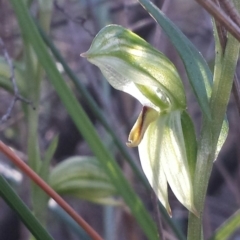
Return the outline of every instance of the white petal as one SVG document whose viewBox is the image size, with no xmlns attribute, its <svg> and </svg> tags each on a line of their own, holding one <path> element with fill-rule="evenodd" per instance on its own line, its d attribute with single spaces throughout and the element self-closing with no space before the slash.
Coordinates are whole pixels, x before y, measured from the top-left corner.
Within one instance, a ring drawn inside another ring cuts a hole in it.
<svg viewBox="0 0 240 240">
<path fill-rule="evenodd" d="M 146 97 L 140 91 L 132 80 L 133 79 L 139 78 L 134 71 L 130 68 L 122 61 L 117 58 L 109 57 L 104 57 L 100 58 L 100 57 L 96 59 L 94 58 L 89 58 L 88 60 L 99 68 L 104 76 L 108 81 L 115 89 L 123 91 L 131 95 L 137 99 L 142 105 L 147 106 L 154 108 L 156 108 L 152 102 Z M 146 76 L 146 82 L 148 81 L 153 84 L 156 84 L 156 82 L 152 81 L 152 79 Z M 122 71 L 117 71 L 121 66 Z M 144 77 L 140 78 L 141 79 Z"/>
<path fill-rule="evenodd" d="M 181 124 L 181 111 L 175 111 L 170 114 L 165 126 L 162 130 L 162 143 L 161 141 L 162 150 L 160 154 L 160 158 L 164 169 L 167 180 L 172 190 L 179 201 L 188 209 L 196 214 L 197 214 L 193 203 L 193 191 L 190 174 L 188 167 L 184 141 Z M 159 122 L 159 128 L 161 127 Z"/>
<path fill-rule="evenodd" d="M 139 152 L 141 164 L 144 172 L 150 184 L 154 190 L 160 201 L 167 210 L 171 216 L 171 211 L 168 200 L 167 184 L 167 180 L 165 175 L 161 161 L 159 157 L 161 149 L 161 144 L 160 146 L 161 138 L 161 132 L 163 127 L 165 123 L 165 117 L 164 117 L 157 120 L 151 123 L 145 133 L 142 141 L 139 146 Z"/>
</svg>

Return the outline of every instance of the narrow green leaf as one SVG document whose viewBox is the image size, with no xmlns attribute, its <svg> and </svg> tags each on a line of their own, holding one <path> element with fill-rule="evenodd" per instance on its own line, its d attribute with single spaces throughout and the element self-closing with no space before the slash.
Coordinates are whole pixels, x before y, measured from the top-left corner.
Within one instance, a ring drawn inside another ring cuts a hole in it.
<svg viewBox="0 0 240 240">
<path fill-rule="evenodd" d="M 41 177 L 43 179 L 48 182 L 48 178 L 50 169 L 50 163 L 55 152 L 58 144 L 58 136 L 57 136 L 55 137 L 54 137 L 49 146 L 43 158 L 39 173 L 39 174 Z"/>
<path fill-rule="evenodd" d="M 0 194 L 1 196 L 6 202 L 18 215 L 26 226 L 36 239 L 41 240 L 53 240 L 53 239 L 33 215 L 26 205 L 23 202 L 13 190 L 11 187 L 1 175 L 0 177 Z"/>
<path fill-rule="evenodd" d="M 223 61 L 223 57 L 224 57 L 222 48 L 218 34 L 215 21 L 213 18 L 213 25 L 215 44 L 215 56 L 214 75 L 213 82 L 215 82 L 215 83 L 220 79 L 222 72 Z M 227 137 L 229 128 L 227 120 L 227 118 L 225 117 L 219 137 L 216 149 L 215 157 L 215 161 Z"/>
<path fill-rule="evenodd" d="M 165 16 L 163 12 L 156 7 L 151 1 L 147 0 L 138 0 L 139 2 L 149 13 L 157 22 L 162 28 L 173 44 L 177 50 L 185 66 L 186 71 L 188 75 L 189 80 L 197 99 L 203 113 L 211 120 L 211 113 L 209 105 L 208 96 L 210 97 L 211 91 L 212 74 L 207 64 L 202 56 L 194 46 L 180 30 Z"/>
<path fill-rule="evenodd" d="M 226 108 L 229 101 L 234 76 L 237 62 L 239 53 L 239 49 L 240 45 L 238 41 L 233 36 L 229 34 L 225 50 L 222 59 L 220 60 L 221 64 L 221 75 L 217 74 L 215 78 L 214 78 L 212 94 L 211 99 L 212 116 L 213 120 L 212 128 L 213 134 L 213 143 L 216 147 L 218 143 L 224 144 L 221 142 L 219 143 L 219 137 L 222 132 L 222 138 L 227 135 L 226 131 L 229 127 L 225 124 L 223 125 L 224 118 L 226 113 Z M 220 140 L 226 140 L 221 138 L 220 138 Z M 220 124 L 221 128 L 218 128 Z M 220 66 L 217 67 L 220 68 Z"/>
<path fill-rule="evenodd" d="M 240 210 L 239 210 L 235 213 L 222 224 L 215 232 L 210 238 L 209 240 L 216 240 L 229 239 L 232 234 L 238 229 L 240 228 Z"/>
<path fill-rule="evenodd" d="M 141 201 L 134 192 L 125 178 L 116 162 L 104 146 L 101 139 L 100 139 L 88 117 L 69 88 L 61 75 L 57 69 L 56 66 L 48 52 L 46 47 L 40 36 L 28 11 L 22 0 L 11 0 L 12 5 L 16 13 L 23 36 L 28 39 L 36 53 L 38 59 L 44 68 L 51 82 L 71 117 L 94 153 L 101 163 L 103 168 L 109 177 L 119 193 L 124 199 L 126 203 L 135 217 L 148 238 L 149 239 L 158 239 L 157 229 L 155 224 L 144 207 Z"/>
</svg>

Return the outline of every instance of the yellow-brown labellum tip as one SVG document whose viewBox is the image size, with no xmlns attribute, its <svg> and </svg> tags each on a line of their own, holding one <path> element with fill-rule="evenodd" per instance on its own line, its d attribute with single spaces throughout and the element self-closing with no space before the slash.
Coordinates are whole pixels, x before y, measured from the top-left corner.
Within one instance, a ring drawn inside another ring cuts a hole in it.
<svg viewBox="0 0 240 240">
<path fill-rule="evenodd" d="M 136 141 L 128 140 L 128 142 L 126 142 L 126 145 L 129 147 L 137 147 L 140 143 L 140 141 Z"/>
<path fill-rule="evenodd" d="M 135 147 L 139 145 L 144 135 L 144 134 L 148 127 L 150 123 L 154 121 L 157 117 L 159 113 L 155 110 L 152 108 L 145 106 L 144 106 L 139 116 L 130 133 L 128 138 L 128 142 L 125 144 L 129 147 Z"/>
</svg>

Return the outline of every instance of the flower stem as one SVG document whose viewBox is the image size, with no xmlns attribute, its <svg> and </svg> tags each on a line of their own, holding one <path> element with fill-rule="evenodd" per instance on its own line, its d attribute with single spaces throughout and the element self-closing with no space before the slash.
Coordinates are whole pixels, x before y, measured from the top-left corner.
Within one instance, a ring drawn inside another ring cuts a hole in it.
<svg viewBox="0 0 240 240">
<path fill-rule="evenodd" d="M 228 102 L 230 97 L 235 69 L 238 57 L 239 49 L 239 43 L 233 36 L 229 35 L 225 51 L 220 62 L 218 62 L 221 66 L 221 74 L 214 72 L 214 80 L 210 102 L 211 109 L 212 115 L 212 120 L 204 119 L 203 124 L 202 133 L 199 142 L 196 171 L 195 174 L 194 187 L 195 191 L 194 195 L 195 199 L 195 206 L 200 214 L 200 218 L 198 218 L 192 214 L 189 214 L 188 237 L 189 240 L 192 239 L 198 240 L 203 239 L 202 222 L 202 218 L 206 193 L 210 175 L 212 170 L 213 162 L 215 159 L 215 154 L 217 147 L 218 141 L 222 127 L 223 122 L 225 115 Z"/>
</svg>

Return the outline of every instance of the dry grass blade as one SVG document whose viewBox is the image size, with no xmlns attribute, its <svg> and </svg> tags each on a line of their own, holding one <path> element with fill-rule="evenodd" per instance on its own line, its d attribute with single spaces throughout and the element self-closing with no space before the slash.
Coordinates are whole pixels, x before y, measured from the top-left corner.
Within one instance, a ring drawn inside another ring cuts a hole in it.
<svg viewBox="0 0 240 240">
<path fill-rule="evenodd" d="M 208 0 L 195 0 L 218 21 L 237 39 L 240 41 L 240 29 L 236 23 L 226 15 L 227 14 L 223 11 L 215 4 L 212 1 Z"/>
<path fill-rule="evenodd" d="M 222 1 L 220 2 L 217 0 L 213 0 L 216 4 L 216 5 L 220 7 L 221 6 L 224 10 L 230 17 L 230 18 L 240 26 L 240 19 L 239 15 L 234 7 L 233 3 L 227 0 Z M 216 25 L 220 42 L 223 51 L 224 53 L 226 45 L 227 39 L 227 35 L 226 28 L 217 21 L 216 20 Z M 240 89 L 237 75 L 235 72 L 233 86 L 232 91 L 235 99 L 236 105 L 240 116 L 240 97 L 239 92 L 240 94 Z"/>
</svg>

